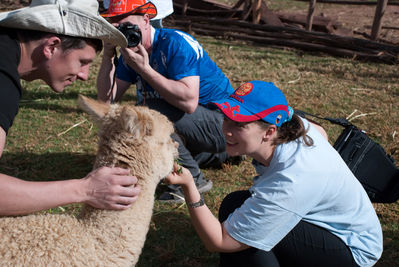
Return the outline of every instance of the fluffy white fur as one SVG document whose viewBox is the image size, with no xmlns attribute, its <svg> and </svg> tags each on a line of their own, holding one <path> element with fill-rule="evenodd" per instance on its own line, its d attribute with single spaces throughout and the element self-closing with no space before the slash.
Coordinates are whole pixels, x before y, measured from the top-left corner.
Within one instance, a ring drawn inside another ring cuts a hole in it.
<svg viewBox="0 0 399 267">
<path fill-rule="evenodd" d="M 137 201 L 127 211 L 111 211 L 95 209 L 89 206 L 84 206 L 81 213 L 78 217 L 66 215 L 32 215 L 16 217 L 4 217 L 0 219 L 0 266 L 132 266 L 136 264 L 144 244 L 152 214 L 156 185 L 172 170 L 174 159 L 177 154 L 177 149 L 170 136 L 173 131 L 173 127 L 166 117 L 157 112 L 144 107 L 109 105 L 81 96 L 79 100 L 80 107 L 92 116 L 99 127 L 99 146 L 94 168 L 102 166 L 118 166 L 130 168 L 132 174 L 138 177 L 142 190 Z"/>
</svg>

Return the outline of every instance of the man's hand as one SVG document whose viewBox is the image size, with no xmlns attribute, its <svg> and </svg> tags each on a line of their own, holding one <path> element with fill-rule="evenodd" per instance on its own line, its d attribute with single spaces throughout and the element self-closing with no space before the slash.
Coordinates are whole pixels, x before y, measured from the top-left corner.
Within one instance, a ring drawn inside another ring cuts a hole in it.
<svg viewBox="0 0 399 267">
<path fill-rule="evenodd" d="M 145 72 L 147 68 L 151 68 L 149 64 L 149 56 L 146 50 L 142 44 L 139 44 L 138 46 L 131 48 L 121 48 L 120 51 L 121 55 L 122 55 L 125 62 L 139 74 L 141 75 Z"/>
<path fill-rule="evenodd" d="M 103 55 L 104 57 L 113 58 L 115 55 L 116 49 L 115 51 L 116 46 L 110 43 L 105 42 L 104 44 L 103 51 Z"/>
<path fill-rule="evenodd" d="M 84 202 L 94 207 L 102 209 L 106 209 L 123 210 L 129 208 L 134 201 L 136 200 L 141 189 L 139 185 L 137 185 L 137 177 L 129 175 L 129 169 L 102 167 L 91 172 L 84 178 L 86 181 L 86 193 L 88 199 Z"/>
</svg>

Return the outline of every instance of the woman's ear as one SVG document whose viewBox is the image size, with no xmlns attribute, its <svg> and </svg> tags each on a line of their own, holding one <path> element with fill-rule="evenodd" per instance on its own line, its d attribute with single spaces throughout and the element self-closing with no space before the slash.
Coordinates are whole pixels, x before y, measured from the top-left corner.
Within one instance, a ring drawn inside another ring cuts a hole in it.
<svg viewBox="0 0 399 267">
<path fill-rule="evenodd" d="M 268 126 L 265 131 L 263 139 L 265 140 L 263 141 L 269 141 L 274 139 L 276 134 L 277 134 L 277 126 L 272 124 Z"/>
<path fill-rule="evenodd" d="M 57 50 L 61 48 L 61 41 L 59 37 L 55 36 L 52 36 L 46 40 L 43 45 L 43 53 L 46 58 L 49 59 L 54 55 Z"/>
</svg>

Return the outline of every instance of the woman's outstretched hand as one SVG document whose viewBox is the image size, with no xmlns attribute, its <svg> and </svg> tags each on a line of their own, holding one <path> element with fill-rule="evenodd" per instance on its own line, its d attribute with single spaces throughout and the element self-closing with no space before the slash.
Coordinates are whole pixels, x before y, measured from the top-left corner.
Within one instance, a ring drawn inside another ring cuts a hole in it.
<svg viewBox="0 0 399 267">
<path fill-rule="evenodd" d="M 164 183 L 169 184 L 176 184 L 183 185 L 181 186 L 187 185 L 191 182 L 194 182 L 193 178 L 189 170 L 181 166 L 177 163 L 174 163 L 173 171 L 164 179 Z"/>
</svg>

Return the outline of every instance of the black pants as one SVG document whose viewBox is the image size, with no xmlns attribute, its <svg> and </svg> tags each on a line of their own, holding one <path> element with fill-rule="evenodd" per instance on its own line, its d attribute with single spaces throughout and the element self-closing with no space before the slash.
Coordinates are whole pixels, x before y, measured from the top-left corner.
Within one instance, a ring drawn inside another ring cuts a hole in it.
<svg viewBox="0 0 399 267">
<path fill-rule="evenodd" d="M 167 117 L 174 125 L 176 134 L 172 134 L 172 139 L 179 143 L 178 150 L 180 163 L 190 171 L 197 184 L 203 182 L 204 176 L 200 169 L 209 167 L 220 166 L 228 158 L 224 136 L 222 132 L 223 115 L 215 110 L 211 110 L 203 106 L 199 105 L 193 114 L 188 114 L 178 109 L 162 99 L 145 100 L 147 106 L 158 111 Z M 170 185 L 167 187 L 174 190 L 180 186 L 175 185 Z"/>
<path fill-rule="evenodd" d="M 245 267 L 278 266 L 324 266 L 322 267 L 331 266 L 353 267 L 358 266 L 355 262 L 349 248 L 337 237 L 325 229 L 304 221 L 300 221 L 271 251 L 264 251 L 252 247 L 243 251 L 232 253 L 220 253 L 220 266 L 223 267 L 241 266 Z M 222 222 L 226 220 L 229 214 L 242 205 L 243 203 L 250 195 L 250 191 L 236 191 L 226 196 L 221 205 L 219 211 L 219 221 Z"/>
</svg>

